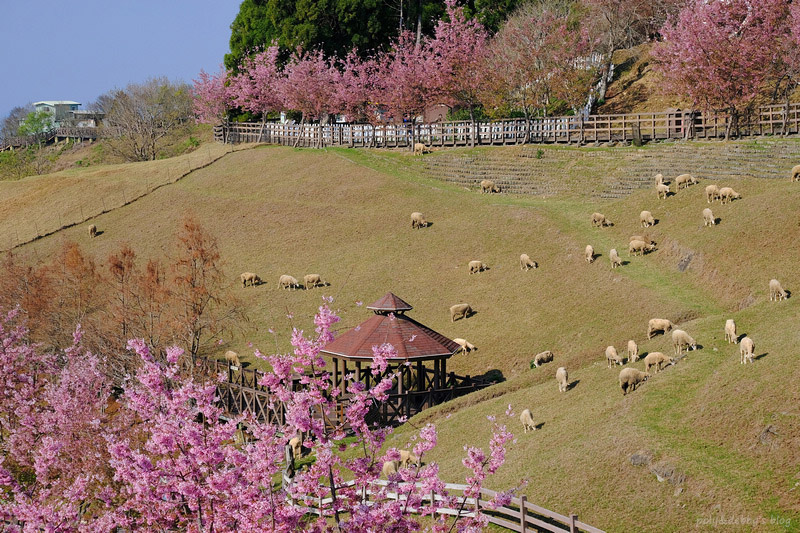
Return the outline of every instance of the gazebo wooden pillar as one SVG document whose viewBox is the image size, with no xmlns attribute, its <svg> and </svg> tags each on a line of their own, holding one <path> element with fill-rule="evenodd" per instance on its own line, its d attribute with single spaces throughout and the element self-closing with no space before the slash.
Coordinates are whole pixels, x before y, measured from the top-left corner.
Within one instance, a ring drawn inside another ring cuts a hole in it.
<svg viewBox="0 0 800 533">
<path fill-rule="evenodd" d="M 354 378 L 368 386 L 377 379 L 372 376 L 373 348 L 387 343 L 392 345 L 397 353 L 388 360 L 388 369 L 399 371 L 392 394 L 401 395 L 446 387 L 446 361 L 461 347 L 453 341 L 407 316 L 406 312 L 414 308 L 390 292 L 366 308 L 375 314 L 357 327 L 340 335 L 323 349 L 322 353 L 330 357 L 332 362 L 334 386 L 346 393 L 347 381 L 345 377 L 350 370 L 348 361 L 355 363 Z M 416 369 L 416 380 L 412 375 Z"/>
</svg>

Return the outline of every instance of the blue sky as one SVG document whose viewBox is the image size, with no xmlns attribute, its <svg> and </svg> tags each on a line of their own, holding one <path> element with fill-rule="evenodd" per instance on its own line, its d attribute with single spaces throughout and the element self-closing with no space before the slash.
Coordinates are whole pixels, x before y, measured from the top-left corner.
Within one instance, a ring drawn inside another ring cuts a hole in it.
<svg viewBox="0 0 800 533">
<path fill-rule="evenodd" d="M 0 81 L 0 120 L 14 107 L 41 100 L 75 100 L 85 105 L 110 89 L 123 87 L 131 82 L 142 82 L 151 77 L 162 76 L 191 83 L 201 69 L 215 73 L 229 49 L 230 25 L 237 13 L 241 0 L 81 0 L 69 2 L 61 0 L 0 0 L 0 49 L 3 53 Z"/>
</svg>

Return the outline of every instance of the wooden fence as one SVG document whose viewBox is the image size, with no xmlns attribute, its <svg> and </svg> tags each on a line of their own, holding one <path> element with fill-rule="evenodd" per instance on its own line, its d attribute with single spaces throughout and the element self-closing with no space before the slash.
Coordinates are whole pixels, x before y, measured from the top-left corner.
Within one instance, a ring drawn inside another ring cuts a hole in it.
<svg viewBox="0 0 800 533">
<path fill-rule="evenodd" d="M 217 385 L 217 393 L 220 402 L 227 414 L 234 415 L 250 412 L 259 420 L 282 425 L 285 421 L 285 410 L 283 405 L 272 398 L 266 388 L 259 383 L 257 370 L 231 366 L 225 361 L 202 358 L 197 358 L 194 370 L 202 375 L 213 376 L 224 374 L 228 377 Z M 399 394 L 396 388 L 389 392 L 387 400 L 373 405 L 367 417 L 369 422 L 377 422 L 382 425 L 396 425 L 426 409 L 461 396 L 487 387 L 496 382 L 459 375 L 451 372 L 446 377 L 443 386 L 438 388 L 429 387 L 426 391 L 405 391 Z M 350 395 L 345 393 L 338 397 L 335 412 L 330 422 L 334 424 L 344 421 L 343 413 L 350 399 Z M 293 381 L 293 390 L 299 390 L 302 386 L 299 374 Z M 184 371 L 189 371 L 191 363 L 187 357 L 183 364 Z M 425 372 L 432 375 L 434 370 L 423 368 Z"/>
<path fill-rule="evenodd" d="M 457 496 L 462 505 L 457 509 L 446 507 L 438 507 L 435 514 L 466 517 L 475 516 L 475 509 L 482 509 L 489 522 L 509 530 L 524 533 L 528 531 L 546 531 L 556 533 L 576 533 L 581 531 L 589 533 L 605 533 L 604 531 L 578 520 L 577 514 L 567 516 L 528 502 L 526 497 L 512 498 L 509 505 L 490 509 L 486 508 L 481 504 L 493 499 L 498 493 L 489 489 L 482 488 L 478 497 L 465 497 L 464 493 L 469 487 L 459 484 L 444 484 L 448 494 Z M 332 497 L 318 498 L 314 505 L 305 507 L 306 512 L 333 516 Z M 371 483 L 376 489 L 366 489 L 360 497 L 365 505 L 370 505 L 370 498 L 380 493 L 390 482 L 383 480 L 377 480 Z M 399 483 L 397 491 L 387 491 L 383 493 L 384 497 L 402 502 L 406 497 L 403 487 L 409 487 L 408 483 Z M 442 501 L 442 497 L 432 493 L 421 498 L 423 502 L 433 503 Z M 345 482 L 338 489 L 354 486 L 354 482 Z M 419 513 L 422 509 L 410 508 L 408 512 Z M 415 487 L 420 487 L 421 483 L 416 483 Z"/>
<path fill-rule="evenodd" d="M 0 152 L 5 150 L 23 148 L 37 144 L 45 144 L 62 139 L 67 139 L 92 140 L 97 139 L 98 133 L 96 128 L 61 127 L 45 132 L 28 136 L 10 138 L 0 143 Z"/>
<path fill-rule="evenodd" d="M 436 147 L 507 145 L 530 143 L 549 143 L 582 144 L 600 142 L 642 142 L 671 139 L 719 139 L 725 136 L 731 117 L 727 112 L 692 112 L 676 110 L 656 113 L 574 116 L 502 120 L 483 122 L 445 122 L 413 125 L 407 124 L 315 124 L 237 123 L 216 126 L 213 131 L 216 141 L 233 143 L 256 142 L 305 147 L 341 146 L 356 147 L 408 148 L 417 142 Z M 762 106 L 740 117 L 737 128 L 732 133 L 738 136 L 800 134 L 800 104 Z"/>
</svg>

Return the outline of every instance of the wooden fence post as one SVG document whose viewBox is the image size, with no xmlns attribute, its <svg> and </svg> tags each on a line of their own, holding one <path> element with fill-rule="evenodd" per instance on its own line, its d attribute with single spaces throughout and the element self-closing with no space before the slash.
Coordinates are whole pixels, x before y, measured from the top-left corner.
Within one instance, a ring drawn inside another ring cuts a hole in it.
<svg viewBox="0 0 800 533">
<path fill-rule="evenodd" d="M 520 521 L 521 533 L 526 533 L 527 529 L 526 518 L 526 512 L 525 505 L 527 501 L 527 497 L 524 495 L 520 495 Z"/>
<path fill-rule="evenodd" d="M 578 518 L 576 514 L 571 514 L 570 517 L 570 533 L 577 533 L 578 531 L 576 524 L 577 518 Z"/>
</svg>

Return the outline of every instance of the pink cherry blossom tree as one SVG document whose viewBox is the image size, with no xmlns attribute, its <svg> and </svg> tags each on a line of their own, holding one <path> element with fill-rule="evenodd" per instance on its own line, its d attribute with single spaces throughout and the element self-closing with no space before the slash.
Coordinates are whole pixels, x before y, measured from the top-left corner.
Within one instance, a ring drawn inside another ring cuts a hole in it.
<svg viewBox="0 0 800 533">
<path fill-rule="evenodd" d="M 661 31 L 664 41 L 653 51 L 668 88 L 675 93 L 688 96 L 694 104 L 707 109 L 727 109 L 730 114 L 726 139 L 737 125 L 741 112 L 751 104 L 770 75 L 780 48 L 776 40 L 782 22 L 788 15 L 788 0 L 690 0 L 677 17 L 667 22 Z"/>
<path fill-rule="evenodd" d="M 301 126 L 307 121 L 322 120 L 323 116 L 332 111 L 336 105 L 335 95 L 336 91 L 336 86 L 341 76 L 339 72 L 324 55 L 321 50 L 305 52 L 298 49 L 285 66 L 284 71 L 285 79 L 281 86 L 284 105 L 289 109 L 296 110 L 302 112 Z M 322 141 L 321 134 L 317 139 L 320 146 Z M 298 135 L 297 142 L 301 139 Z"/>
<path fill-rule="evenodd" d="M 219 71 L 213 75 L 201 70 L 197 79 L 193 80 L 194 98 L 192 103 L 197 122 L 215 125 L 223 121 L 226 116 L 230 101 L 230 97 L 226 82 L 228 74 L 221 66 Z"/>
<path fill-rule="evenodd" d="M 345 115 L 346 119 L 351 122 L 366 121 L 374 123 L 376 119 L 375 106 L 371 97 L 375 91 L 374 87 L 377 64 L 373 58 L 361 59 L 354 49 L 345 58 L 339 65 L 341 72 L 335 85 L 334 92 L 335 109 Z"/>
<path fill-rule="evenodd" d="M 277 45 L 273 44 L 266 49 L 245 59 L 239 67 L 239 73 L 231 77 L 229 82 L 228 91 L 232 104 L 237 107 L 251 112 L 262 117 L 262 130 L 269 113 L 285 109 L 282 90 L 285 77 L 279 66 L 279 49 Z"/>
</svg>

